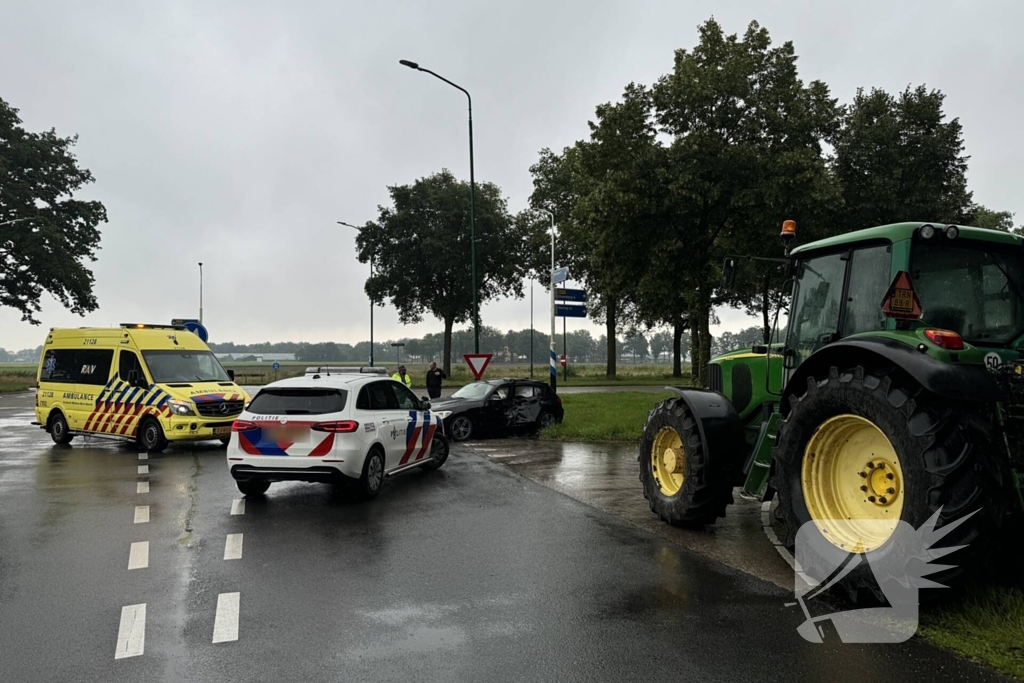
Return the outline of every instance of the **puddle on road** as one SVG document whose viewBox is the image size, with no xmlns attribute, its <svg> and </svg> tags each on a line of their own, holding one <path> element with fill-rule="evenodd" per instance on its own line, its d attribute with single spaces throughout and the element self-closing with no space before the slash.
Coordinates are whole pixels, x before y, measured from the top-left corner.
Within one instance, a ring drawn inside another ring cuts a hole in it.
<svg viewBox="0 0 1024 683">
<path fill-rule="evenodd" d="M 640 483 L 636 443 L 551 442 L 534 439 L 497 439 L 463 444 L 457 447 L 498 463 L 531 480 L 593 507 L 614 515 L 676 544 L 710 557 L 724 564 L 787 588 L 792 586 L 794 579 L 792 570 L 780 556 L 764 533 L 759 502 L 742 499 L 734 493 L 735 503 L 728 507 L 726 517 L 715 524 L 700 528 L 677 528 L 660 521 L 650 510 Z"/>
</svg>

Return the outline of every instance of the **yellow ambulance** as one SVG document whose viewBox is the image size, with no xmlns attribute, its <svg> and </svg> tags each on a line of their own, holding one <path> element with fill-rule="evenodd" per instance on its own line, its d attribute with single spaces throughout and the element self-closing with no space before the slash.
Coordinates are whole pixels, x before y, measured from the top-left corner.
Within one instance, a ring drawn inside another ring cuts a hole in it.
<svg viewBox="0 0 1024 683">
<path fill-rule="evenodd" d="M 233 420 L 246 406 L 250 398 L 233 380 L 233 373 L 225 370 L 206 344 L 197 335 L 180 326 L 125 324 L 118 328 L 51 329 L 43 346 L 37 376 L 36 423 L 58 444 L 69 444 L 77 434 L 136 441 L 145 451 L 160 452 L 169 442 L 211 440 L 229 441 Z"/>
</svg>

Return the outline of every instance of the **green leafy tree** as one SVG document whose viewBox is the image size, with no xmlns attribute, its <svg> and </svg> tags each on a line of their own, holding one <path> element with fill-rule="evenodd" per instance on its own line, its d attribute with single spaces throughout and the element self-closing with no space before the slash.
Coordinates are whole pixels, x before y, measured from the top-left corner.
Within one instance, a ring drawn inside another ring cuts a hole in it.
<svg viewBox="0 0 1024 683">
<path fill-rule="evenodd" d="M 662 355 L 672 351 L 673 339 L 672 334 L 664 330 L 660 330 L 651 335 L 650 342 L 650 351 L 655 361 L 659 361 Z"/>
<path fill-rule="evenodd" d="M 972 226 L 1012 233 L 1016 234 L 1020 234 L 1020 229 L 1014 227 L 1014 213 L 1007 211 L 994 211 L 977 204 L 974 208 L 974 215 L 970 222 Z"/>
<path fill-rule="evenodd" d="M 84 262 L 95 261 L 100 238 L 97 226 L 107 220 L 106 210 L 100 201 L 85 201 L 75 198 L 76 193 L 94 179 L 89 170 L 80 167 L 72 151 L 78 136 L 61 138 L 52 129 L 42 133 L 31 133 L 22 128 L 16 109 L 0 98 L 0 305 L 19 309 L 25 322 L 40 324 L 34 314 L 40 311 L 40 297 L 45 290 L 73 313 L 84 314 L 98 307 L 93 291 L 93 274 Z"/>
<path fill-rule="evenodd" d="M 943 107 L 945 96 L 939 91 L 919 86 L 913 89 L 908 87 L 896 97 L 880 89 L 859 90 L 843 118 L 842 125 L 834 139 L 835 154 L 833 169 L 840 186 L 843 205 L 836 222 L 844 232 L 911 219 L 947 223 L 969 223 L 973 215 L 972 193 L 967 189 L 966 175 L 968 158 L 964 153 L 962 129 L 958 119 L 947 120 Z"/>
<path fill-rule="evenodd" d="M 649 249 L 659 251 L 662 264 L 677 266 L 673 284 L 686 295 L 696 378 L 700 378 L 711 354 L 710 328 L 714 303 L 730 303 L 727 297 L 716 298 L 718 266 L 726 252 L 742 244 L 759 250 L 767 223 L 776 226 L 818 190 L 826 171 L 820 143 L 835 119 L 835 103 L 823 82 L 804 85 L 797 75 L 795 50 L 789 41 L 774 48 L 767 30 L 752 21 L 742 38 L 726 34 L 715 20 L 709 20 L 699 27 L 700 43 L 692 50 L 676 50 L 674 70 L 659 80 L 652 92 L 659 130 L 671 138 L 668 160 L 671 216 L 660 239 L 649 241 Z M 667 281 L 668 270 L 656 279 Z"/>
<path fill-rule="evenodd" d="M 368 222 L 357 237 L 358 257 L 364 263 L 374 256 L 375 270 L 366 283 L 367 294 L 374 300 L 390 299 L 404 324 L 420 322 L 426 312 L 444 322 L 444 370 L 451 373 L 453 324 L 469 321 L 472 315 L 473 284 L 470 280 L 470 254 L 469 183 L 458 181 L 447 169 L 412 184 L 388 187 L 393 206 L 380 206 L 377 222 Z M 526 272 L 525 254 L 529 236 L 512 220 L 499 188 L 491 183 L 479 183 L 476 196 L 476 251 L 477 289 L 480 304 L 498 296 L 522 296 L 522 280 Z"/>
</svg>

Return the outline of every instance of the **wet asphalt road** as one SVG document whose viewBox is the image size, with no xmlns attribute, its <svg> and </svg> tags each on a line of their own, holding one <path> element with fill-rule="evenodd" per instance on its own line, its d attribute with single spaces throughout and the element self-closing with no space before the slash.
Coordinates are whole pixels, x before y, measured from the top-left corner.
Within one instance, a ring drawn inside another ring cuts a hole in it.
<svg viewBox="0 0 1024 683">
<path fill-rule="evenodd" d="M 777 586 L 718 563 L 460 448 L 438 472 L 414 472 L 388 480 L 379 498 L 368 504 L 353 503 L 318 485 L 275 484 L 266 497 L 246 499 L 241 515 L 220 448 L 172 449 L 141 461 L 135 448 L 100 442 L 57 448 L 30 422 L 32 395 L 0 396 L 0 681 L 265 681 L 700 680 L 705 681 L 880 680 L 880 672 L 899 672 L 899 681 L 995 680 L 990 673 L 917 641 L 895 646 L 811 645 L 796 634 L 801 612 L 783 604 L 792 596 Z M 137 613 L 124 627 L 135 636 L 120 644 L 143 653 L 116 660 L 124 606 L 146 604 L 143 630 Z M 129 570 L 132 543 L 149 543 L 147 567 Z M 242 534 L 239 559 L 224 559 L 227 535 Z M 237 592 L 237 639 L 228 605 Z M 215 631 L 229 640 L 214 644 Z"/>
</svg>

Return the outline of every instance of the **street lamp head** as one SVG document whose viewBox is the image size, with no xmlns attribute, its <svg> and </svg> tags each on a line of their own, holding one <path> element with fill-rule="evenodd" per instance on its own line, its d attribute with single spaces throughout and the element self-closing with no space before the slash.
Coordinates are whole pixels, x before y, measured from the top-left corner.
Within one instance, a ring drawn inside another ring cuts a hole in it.
<svg viewBox="0 0 1024 683">
<path fill-rule="evenodd" d="M 402 59 L 404 60 L 399 60 L 399 63 L 410 68 L 418 70 L 419 68 L 418 63 Z"/>
</svg>

